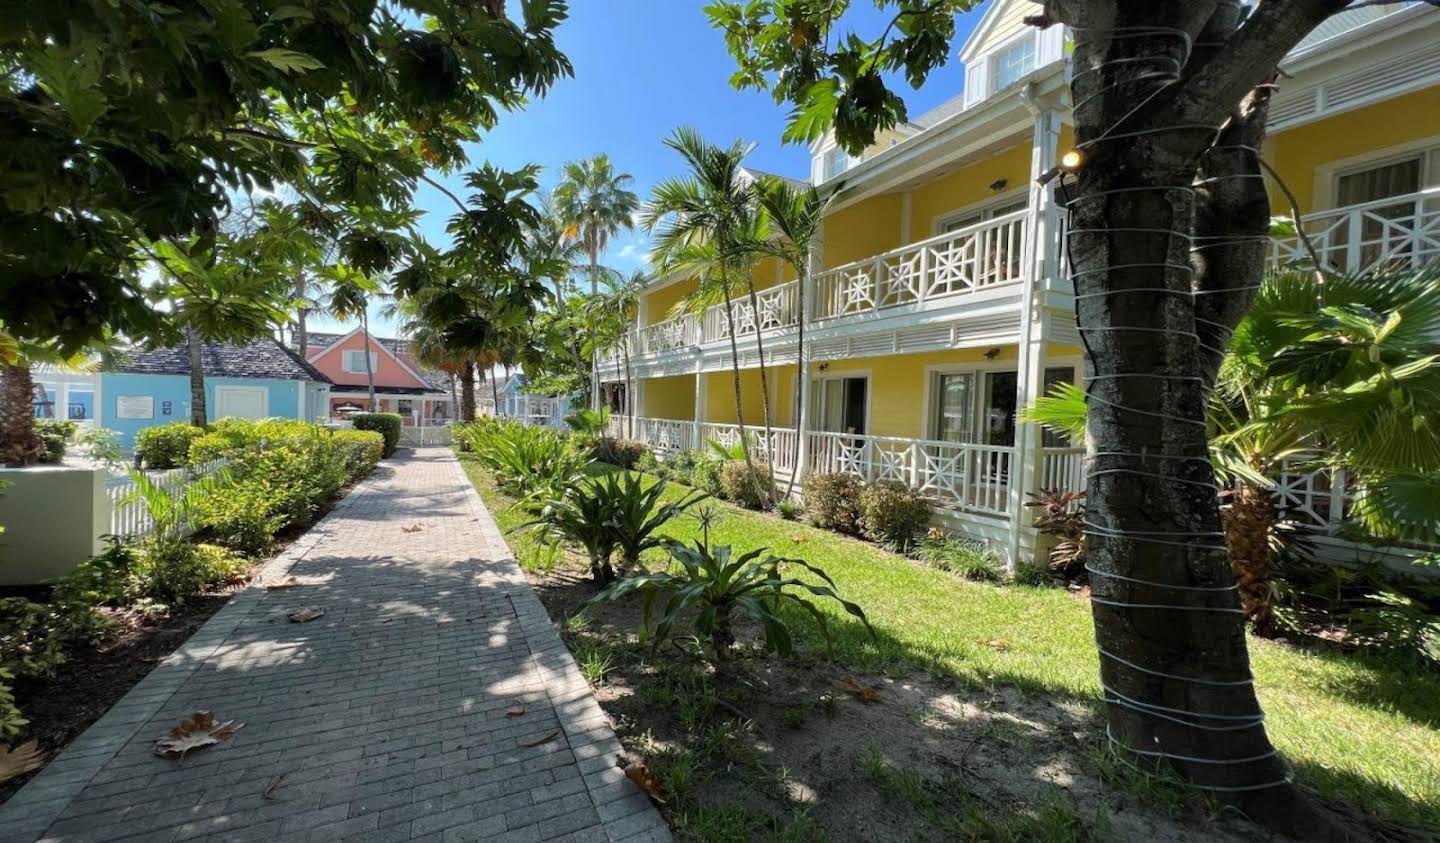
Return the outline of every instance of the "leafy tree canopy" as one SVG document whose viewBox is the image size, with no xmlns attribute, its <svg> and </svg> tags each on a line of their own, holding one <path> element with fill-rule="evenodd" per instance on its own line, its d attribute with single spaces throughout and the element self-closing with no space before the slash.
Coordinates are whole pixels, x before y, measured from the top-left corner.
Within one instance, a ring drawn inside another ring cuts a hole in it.
<svg viewBox="0 0 1440 843">
<path fill-rule="evenodd" d="M 298 195 L 288 224 L 336 236 L 345 262 L 371 275 L 397 266 L 403 256 L 390 215 L 402 213 L 427 169 L 453 171 L 466 161 L 462 145 L 495 124 L 500 110 L 516 107 L 572 71 L 553 41 L 554 30 L 568 15 L 563 0 L 522 0 L 513 18 L 502 0 L 439 2 L 435 0 L 207 0 L 172 4 L 154 0 L 61 0 L 47 3 L 4 3 L 0 30 L 0 320 L 27 338 L 49 341 L 71 350 L 106 331 L 170 342 L 173 330 L 148 306 L 137 263 L 150 258 L 131 247 L 136 240 L 180 242 L 190 257 L 214 253 L 223 218 L 237 193 L 285 188 Z"/>
<path fill-rule="evenodd" d="M 796 143 L 816 140 L 833 126 L 838 144 L 856 155 L 872 144 L 876 134 L 908 119 L 905 104 L 884 79 L 886 74 L 901 72 L 912 89 L 922 86 L 932 71 L 946 64 L 955 32 L 955 16 L 979 5 L 979 0 L 873 0 L 880 10 L 893 10 L 893 18 L 875 39 L 840 30 L 840 21 L 851 5 L 847 0 L 715 0 L 704 9 L 712 25 L 723 32 L 726 45 L 739 66 L 730 81 L 737 88 L 770 91 L 777 102 L 793 105 L 784 139 Z"/>
</svg>

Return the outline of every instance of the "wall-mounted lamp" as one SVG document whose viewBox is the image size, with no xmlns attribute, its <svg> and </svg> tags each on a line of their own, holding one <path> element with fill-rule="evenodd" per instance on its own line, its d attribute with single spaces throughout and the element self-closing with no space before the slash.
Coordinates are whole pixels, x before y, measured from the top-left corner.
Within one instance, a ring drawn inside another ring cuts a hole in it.
<svg viewBox="0 0 1440 843">
<path fill-rule="evenodd" d="M 822 362 L 817 367 L 819 371 L 823 372 L 828 371 L 829 367 L 829 362 Z"/>
<path fill-rule="evenodd" d="M 1000 354 L 1002 350 L 998 347 L 993 347 L 984 352 L 984 356 L 987 360 L 994 361 Z"/>
<path fill-rule="evenodd" d="M 997 180 L 989 185 L 989 187 L 993 192 L 998 193 L 1004 190 L 1008 184 L 1008 180 L 1003 178 Z"/>
</svg>

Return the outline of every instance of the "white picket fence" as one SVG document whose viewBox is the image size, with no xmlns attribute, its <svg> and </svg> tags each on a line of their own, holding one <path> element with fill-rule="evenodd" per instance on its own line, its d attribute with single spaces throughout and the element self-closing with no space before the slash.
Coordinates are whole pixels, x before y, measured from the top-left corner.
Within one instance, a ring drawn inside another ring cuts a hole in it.
<svg viewBox="0 0 1440 843">
<path fill-rule="evenodd" d="M 112 482 L 106 489 L 106 495 L 110 508 L 110 534 L 118 537 L 139 538 L 149 535 L 154 526 L 143 500 L 133 496 L 137 485 L 132 478 L 124 477 Z M 188 485 L 222 468 L 227 462 L 223 459 L 218 459 L 197 466 L 180 468 L 149 475 L 151 481 L 174 498 L 182 494 Z"/>
</svg>

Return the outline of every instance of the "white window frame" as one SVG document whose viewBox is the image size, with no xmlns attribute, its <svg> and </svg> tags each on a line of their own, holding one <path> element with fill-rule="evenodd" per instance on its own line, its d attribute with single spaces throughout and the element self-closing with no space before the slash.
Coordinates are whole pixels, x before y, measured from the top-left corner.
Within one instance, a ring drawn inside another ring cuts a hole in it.
<svg viewBox="0 0 1440 843">
<path fill-rule="evenodd" d="M 1315 172 L 1315 198 L 1313 212 L 1337 209 L 1340 179 L 1344 176 L 1407 160 L 1417 156 L 1421 156 L 1420 189 L 1440 184 L 1440 134 L 1318 165 Z"/>
<path fill-rule="evenodd" d="M 1019 372 L 1019 358 L 1009 361 L 933 364 L 925 367 L 922 412 L 924 440 L 936 441 L 939 433 L 935 423 L 933 402 L 936 393 L 937 379 L 939 375 L 972 374 L 975 379 L 970 411 L 972 434 L 978 436 L 983 432 L 984 420 L 981 415 L 985 405 L 986 391 L 985 374 L 999 372 Z M 1083 372 L 1080 359 L 1066 356 L 1045 360 L 1041 372 L 1042 382 L 1046 370 L 1057 368 L 1071 368 L 1073 382 L 1082 385 Z"/>
<path fill-rule="evenodd" d="M 987 95 L 994 95 L 1015 82 L 1008 83 L 1005 87 L 1001 85 L 999 79 L 1000 64 L 1003 57 L 1020 47 L 1029 41 L 1031 56 L 1031 66 L 1016 77 L 1016 81 L 1035 71 L 1040 65 L 1040 43 L 1037 31 L 1032 31 L 1026 30 L 1008 40 L 989 53 L 986 59 L 988 71 L 988 88 Z"/>
<path fill-rule="evenodd" d="M 851 155 L 836 143 L 833 144 L 821 153 L 821 168 L 822 182 L 827 182 L 838 177 L 861 162 L 858 157 Z M 843 163 L 839 170 L 832 172 L 830 167 L 832 156 L 840 157 Z"/>
<path fill-rule="evenodd" d="M 966 217 L 979 215 L 981 223 L 999 215 L 995 211 L 1024 199 L 1028 210 L 1030 189 L 1028 185 L 1022 185 L 984 199 L 938 215 L 932 220 L 931 233 L 933 237 L 945 233 L 946 226 Z"/>
<path fill-rule="evenodd" d="M 866 398 L 864 412 L 864 433 L 859 435 L 873 436 L 872 411 L 874 396 L 874 382 L 871 370 L 867 369 L 847 370 L 812 374 L 811 379 L 810 399 L 814 402 L 817 396 L 824 397 L 823 382 L 831 380 L 842 380 L 862 377 L 866 382 Z M 813 406 L 809 409 L 810 430 L 820 432 L 816 422 L 821 413 L 822 407 Z M 845 435 L 844 431 L 825 431 L 830 433 Z"/>
<path fill-rule="evenodd" d="M 358 368 L 350 368 L 351 355 L 363 353 L 367 353 L 366 349 L 347 349 L 342 351 L 341 369 L 350 374 L 365 374 L 366 370 L 363 364 Z M 368 351 L 369 357 L 370 367 L 369 371 L 373 373 L 378 367 L 378 353 L 374 351 Z"/>
</svg>

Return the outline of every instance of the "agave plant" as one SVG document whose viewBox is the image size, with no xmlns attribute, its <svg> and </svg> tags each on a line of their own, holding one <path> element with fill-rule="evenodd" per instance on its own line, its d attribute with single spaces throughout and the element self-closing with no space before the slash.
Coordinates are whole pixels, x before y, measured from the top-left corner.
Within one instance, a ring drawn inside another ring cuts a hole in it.
<svg viewBox="0 0 1440 843">
<path fill-rule="evenodd" d="M 649 483 L 640 472 L 617 471 L 589 481 L 596 490 L 610 499 L 612 511 L 608 524 L 612 531 L 616 549 L 620 552 L 622 562 L 631 566 L 637 565 L 643 552 L 664 545 L 658 531 L 667 522 L 710 496 L 703 492 L 693 491 L 678 500 L 662 502 L 668 485 L 663 481 Z"/>
<path fill-rule="evenodd" d="M 829 630 L 825 615 L 805 594 L 834 600 L 874 634 L 861 607 L 838 596 L 833 580 L 821 569 L 799 559 L 775 557 L 765 547 L 737 555 L 730 545 L 711 546 L 707 536 L 691 545 L 668 540 L 663 545 L 680 571 L 640 575 L 621 580 L 593 597 L 590 602 L 616 601 L 638 591 L 644 595 L 642 637 L 658 643 L 669 638 L 672 628 L 679 619 L 693 614 L 694 633 L 708 642 L 715 662 L 724 664 L 735 641 L 734 626 L 737 617 L 749 617 L 761 626 L 765 650 L 787 656 L 794 651 L 793 637 L 781 613 L 781 606 L 788 603 L 806 611 L 820 625 L 829 647 Z M 819 584 L 788 574 L 787 568 L 808 572 L 824 584 Z"/>
<path fill-rule="evenodd" d="M 615 580 L 615 573 L 611 560 L 618 543 L 616 531 L 612 524 L 617 511 L 616 499 L 596 478 L 586 478 L 543 500 L 536 517 L 513 529 L 535 528 L 553 543 L 569 542 L 580 545 L 586 551 L 593 580 L 597 585 L 604 586 Z"/>
</svg>

